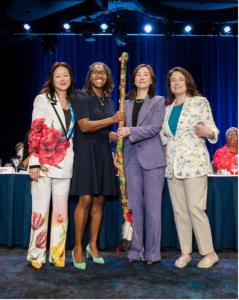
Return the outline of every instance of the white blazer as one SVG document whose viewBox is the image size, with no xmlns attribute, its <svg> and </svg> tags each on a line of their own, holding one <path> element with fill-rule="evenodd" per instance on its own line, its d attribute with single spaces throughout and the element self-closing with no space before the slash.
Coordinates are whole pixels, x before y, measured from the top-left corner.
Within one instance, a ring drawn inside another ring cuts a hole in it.
<svg viewBox="0 0 239 300">
<path fill-rule="evenodd" d="M 195 127 L 199 121 L 210 127 L 210 128 L 215 134 L 215 139 L 207 139 L 211 143 L 216 143 L 219 132 L 214 122 L 210 106 L 206 98 L 201 96 L 195 96 L 185 101 L 178 121 L 177 130 L 175 136 L 171 132 L 168 122 L 171 114 L 174 103 L 166 107 L 166 112 L 165 117 L 160 135 L 163 143 L 166 147 L 166 158 L 167 164 L 165 177 L 172 178 L 174 173 L 174 176 L 178 179 L 199 177 L 208 174 L 211 168 L 209 155 L 204 138 L 198 137 L 195 133 Z"/>
<path fill-rule="evenodd" d="M 64 113 L 57 94 L 55 94 L 55 101 L 50 101 L 46 96 L 46 94 L 41 94 L 36 97 L 34 101 L 34 106 L 32 118 L 31 132 L 29 136 L 29 153 L 30 151 L 29 167 L 41 166 L 41 176 L 47 176 L 51 178 L 72 178 L 73 161 L 74 155 L 72 137 L 73 139 L 74 121 L 74 114 L 70 105 L 71 117 L 71 122 L 67 134 L 63 128 L 63 125 L 66 130 L 66 125 Z"/>
</svg>

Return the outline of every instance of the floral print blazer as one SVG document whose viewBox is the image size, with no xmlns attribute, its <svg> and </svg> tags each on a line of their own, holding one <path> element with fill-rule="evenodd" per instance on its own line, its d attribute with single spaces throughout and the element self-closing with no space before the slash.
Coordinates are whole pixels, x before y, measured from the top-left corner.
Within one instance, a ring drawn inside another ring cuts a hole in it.
<svg viewBox="0 0 239 300">
<path fill-rule="evenodd" d="M 45 94 L 39 94 L 34 101 L 34 107 L 32 117 L 31 131 L 29 137 L 29 152 L 30 156 L 29 163 L 29 168 L 36 166 L 40 166 L 41 172 L 41 176 L 47 176 L 53 178 L 72 178 L 73 159 L 74 155 L 73 150 L 73 144 L 72 140 L 75 120 L 73 110 L 70 104 L 71 122 L 68 130 L 66 133 L 66 123 L 64 113 L 57 95 L 56 93 L 55 96 L 54 101 L 50 101 Z"/>
<path fill-rule="evenodd" d="M 210 128 L 215 134 L 215 139 L 207 139 L 211 143 L 216 143 L 219 132 L 214 122 L 210 106 L 208 100 L 201 96 L 196 96 L 186 100 L 183 106 L 179 119 L 175 136 L 171 132 L 168 122 L 171 114 L 174 103 L 166 107 L 166 113 L 161 132 L 160 133 L 163 144 L 166 145 L 166 158 L 167 164 L 165 177 L 172 178 L 174 176 L 179 179 L 199 177 L 207 174 L 211 171 L 210 159 L 204 138 L 198 137 L 195 133 L 195 127 L 199 121 L 210 127 Z"/>
</svg>

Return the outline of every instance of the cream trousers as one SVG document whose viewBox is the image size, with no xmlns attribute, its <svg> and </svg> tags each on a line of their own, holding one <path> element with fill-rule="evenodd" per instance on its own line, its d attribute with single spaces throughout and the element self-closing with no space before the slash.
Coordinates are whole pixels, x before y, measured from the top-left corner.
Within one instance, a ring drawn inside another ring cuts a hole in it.
<svg viewBox="0 0 239 300">
<path fill-rule="evenodd" d="M 177 179 L 175 176 L 171 179 L 167 179 L 169 191 L 173 208 L 175 223 L 182 253 L 185 254 L 190 254 L 192 251 L 192 230 L 194 233 L 200 254 L 205 255 L 213 251 L 214 251 L 210 226 L 208 218 L 205 212 L 206 208 L 208 180 L 207 176 L 203 176 L 195 178 Z"/>
</svg>

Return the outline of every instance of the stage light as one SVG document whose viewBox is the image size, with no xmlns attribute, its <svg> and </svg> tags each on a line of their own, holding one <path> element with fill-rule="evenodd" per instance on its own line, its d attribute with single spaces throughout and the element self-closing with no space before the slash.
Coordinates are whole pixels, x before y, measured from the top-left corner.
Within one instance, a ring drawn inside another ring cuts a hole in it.
<svg viewBox="0 0 239 300">
<path fill-rule="evenodd" d="M 231 33 L 231 27 L 227 25 L 223 27 L 223 32 L 227 34 Z"/>
<path fill-rule="evenodd" d="M 31 27 L 28 23 L 25 23 L 23 26 L 23 27 L 26 31 L 30 31 Z"/>
<path fill-rule="evenodd" d="M 150 24 L 146 24 L 144 27 L 144 30 L 146 33 L 150 33 L 152 30 L 153 29 L 151 25 Z"/>
<path fill-rule="evenodd" d="M 104 33 L 108 28 L 108 25 L 106 23 L 102 23 L 100 26 L 100 27 Z"/>
<path fill-rule="evenodd" d="M 63 27 L 66 31 L 69 31 L 71 29 L 71 25 L 69 23 L 65 23 L 64 22 Z"/>
<path fill-rule="evenodd" d="M 192 26 L 190 25 L 186 25 L 184 28 L 184 32 L 189 33 L 192 31 Z"/>
</svg>

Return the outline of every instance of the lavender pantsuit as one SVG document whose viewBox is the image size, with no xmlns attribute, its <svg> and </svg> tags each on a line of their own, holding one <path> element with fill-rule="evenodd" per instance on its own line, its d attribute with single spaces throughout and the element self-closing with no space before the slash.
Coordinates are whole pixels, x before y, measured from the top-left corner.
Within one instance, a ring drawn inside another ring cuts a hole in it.
<svg viewBox="0 0 239 300">
<path fill-rule="evenodd" d="M 132 128 L 132 116 L 134 100 L 127 100 L 125 105 L 126 117 L 126 126 L 130 128 L 130 137 L 124 141 L 124 156 L 127 194 L 129 205 L 133 212 L 134 232 L 132 244 L 128 254 L 128 258 L 134 260 L 139 260 L 143 258 L 150 261 L 154 262 L 161 259 L 160 249 L 161 233 L 161 212 L 162 192 L 164 183 L 165 167 L 166 164 L 164 150 L 159 133 L 161 129 L 165 112 L 165 102 L 164 97 L 158 96 L 151 98 L 146 98 L 139 112 L 137 126 Z"/>
</svg>

